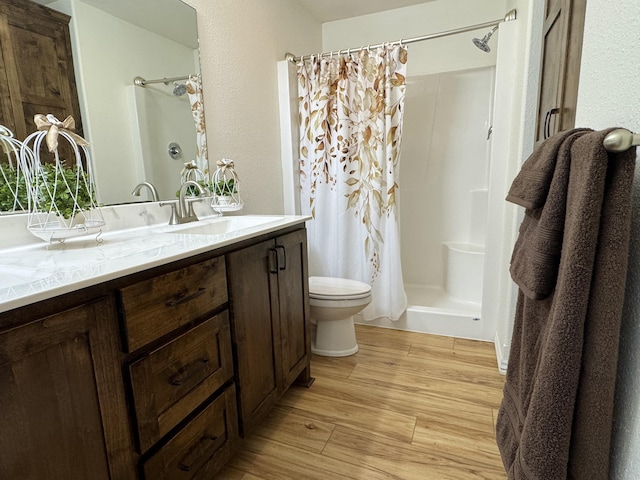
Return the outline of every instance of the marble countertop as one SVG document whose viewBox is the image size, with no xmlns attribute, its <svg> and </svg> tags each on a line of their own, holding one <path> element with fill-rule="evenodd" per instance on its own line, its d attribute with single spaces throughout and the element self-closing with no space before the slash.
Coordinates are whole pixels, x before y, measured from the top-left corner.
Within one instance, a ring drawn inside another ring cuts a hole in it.
<svg viewBox="0 0 640 480">
<path fill-rule="evenodd" d="M 160 224 L 140 226 L 105 232 L 101 234 L 68 239 L 63 243 L 50 245 L 43 242 L 0 248 L 0 313 L 19 307 L 154 267 L 209 251 L 260 235 L 272 232 L 307 221 L 311 217 L 291 215 L 242 215 L 210 218 L 187 224 L 171 226 Z"/>
</svg>

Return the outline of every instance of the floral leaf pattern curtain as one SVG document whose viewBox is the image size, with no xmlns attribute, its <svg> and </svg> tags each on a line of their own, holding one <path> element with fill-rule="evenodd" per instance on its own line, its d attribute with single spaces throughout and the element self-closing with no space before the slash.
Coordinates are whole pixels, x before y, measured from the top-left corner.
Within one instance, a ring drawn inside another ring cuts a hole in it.
<svg viewBox="0 0 640 480">
<path fill-rule="evenodd" d="M 300 174 L 302 210 L 315 218 L 309 225 L 309 245 L 311 274 L 355 279 L 372 284 L 373 301 L 363 313 L 366 320 L 382 317 L 397 320 L 406 308 L 406 296 L 403 289 L 397 209 L 398 174 L 404 103 L 407 56 L 407 47 L 398 45 L 362 50 L 355 54 L 326 57 L 315 57 L 298 63 L 300 142 Z"/>
<path fill-rule="evenodd" d="M 201 78 L 200 74 L 190 75 L 185 83 L 190 103 L 196 131 L 196 157 L 195 159 L 198 169 L 206 175 L 209 173 L 207 148 L 203 96 L 203 92 Z"/>
</svg>

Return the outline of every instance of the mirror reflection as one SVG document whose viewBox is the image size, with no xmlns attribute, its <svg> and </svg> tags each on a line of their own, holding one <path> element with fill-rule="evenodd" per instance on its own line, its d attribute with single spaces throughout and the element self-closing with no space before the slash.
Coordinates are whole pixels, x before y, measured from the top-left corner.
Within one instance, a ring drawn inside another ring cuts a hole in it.
<svg viewBox="0 0 640 480">
<path fill-rule="evenodd" d="M 34 0 L 39 4 L 71 16 L 69 28 L 79 109 L 77 124 L 81 126 L 81 133 L 90 142 L 99 199 L 106 205 L 151 200 L 151 189 L 142 189 L 139 196 L 132 195 L 135 185 L 147 181 L 155 186 L 161 200 L 175 199 L 186 163 L 195 161 L 202 170 L 208 170 L 204 145 L 198 146 L 198 138 L 205 139 L 203 130 L 197 135 L 196 123 L 192 109 L 200 84 L 198 76 L 200 70 L 195 9 L 179 0 L 70 0 Z M 16 4 L 13 0 L 1 0 Z M 24 116 L 31 114 L 25 110 Z"/>
</svg>

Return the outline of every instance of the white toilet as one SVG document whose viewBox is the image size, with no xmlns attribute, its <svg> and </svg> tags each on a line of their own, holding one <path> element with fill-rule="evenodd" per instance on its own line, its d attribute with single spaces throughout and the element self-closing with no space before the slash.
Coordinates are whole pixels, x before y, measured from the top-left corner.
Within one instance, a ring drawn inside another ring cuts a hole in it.
<svg viewBox="0 0 640 480">
<path fill-rule="evenodd" d="M 329 277 L 309 277 L 309 290 L 311 322 L 316 324 L 316 331 L 312 338 L 312 352 L 317 355 L 339 357 L 355 354 L 359 349 L 356 340 L 353 316 L 363 310 L 371 301 L 371 286 L 365 283 L 348 279 Z"/>
</svg>

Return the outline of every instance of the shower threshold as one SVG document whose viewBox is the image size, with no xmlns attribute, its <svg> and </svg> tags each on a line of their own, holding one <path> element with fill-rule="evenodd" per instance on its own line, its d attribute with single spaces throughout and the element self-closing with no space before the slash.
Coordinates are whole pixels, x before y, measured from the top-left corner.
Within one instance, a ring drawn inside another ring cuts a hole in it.
<svg viewBox="0 0 640 480">
<path fill-rule="evenodd" d="M 440 312 L 452 314 L 458 314 L 479 317 L 481 310 L 481 305 L 477 303 L 461 301 L 450 296 L 447 293 L 443 288 L 431 286 L 404 284 L 409 307 L 429 309 L 435 312 Z"/>
<path fill-rule="evenodd" d="M 419 285 L 405 285 L 405 292 L 407 293 L 408 305 L 407 309 L 397 321 L 382 318 L 366 321 L 359 315 L 354 316 L 355 322 L 367 325 L 373 325 L 388 328 L 446 336 L 478 340 L 487 340 L 483 335 L 483 323 L 481 319 L 481 304 L 457 301 L 448 295 L 444 289 L 435 287 Z"/>
</svg>

